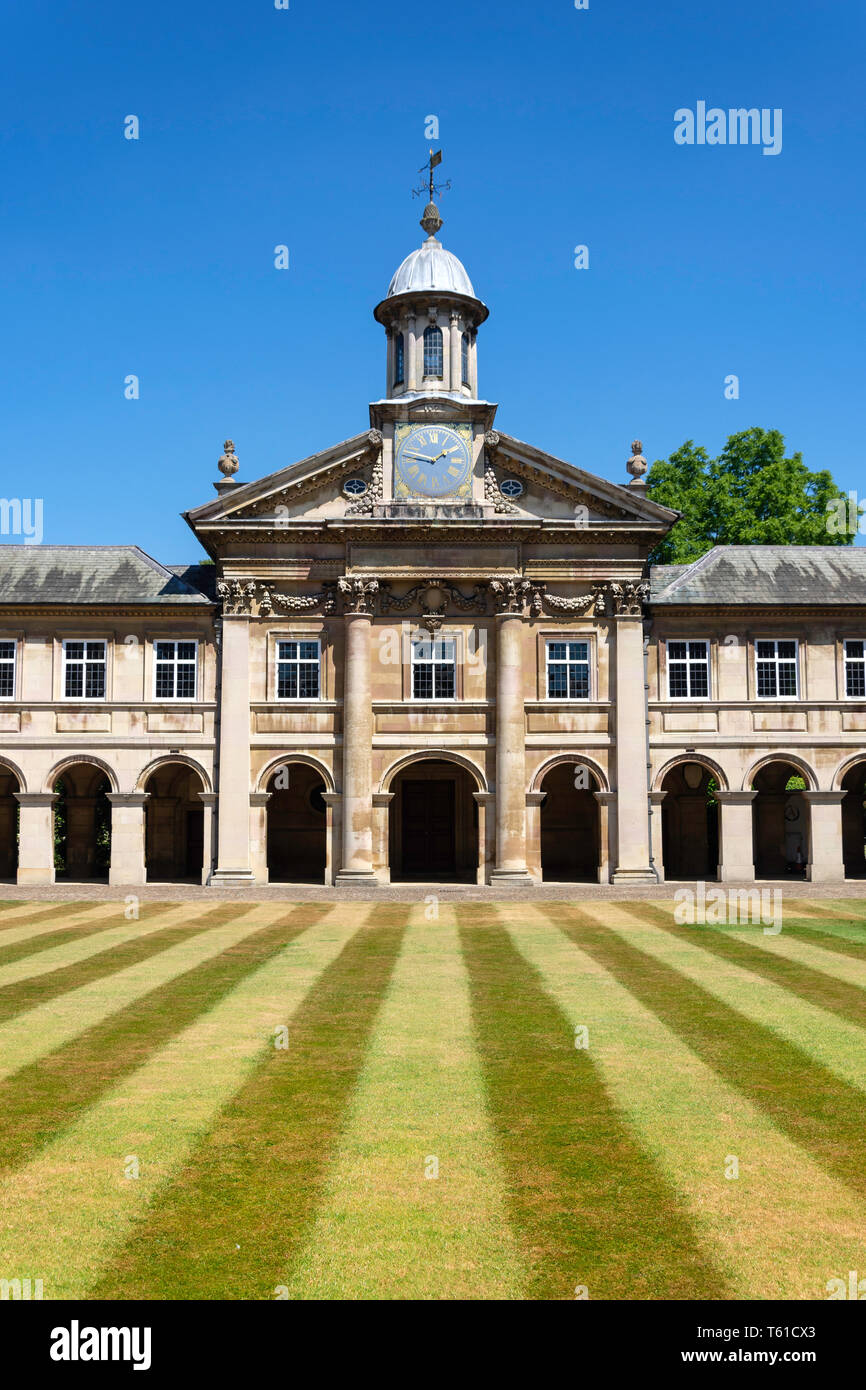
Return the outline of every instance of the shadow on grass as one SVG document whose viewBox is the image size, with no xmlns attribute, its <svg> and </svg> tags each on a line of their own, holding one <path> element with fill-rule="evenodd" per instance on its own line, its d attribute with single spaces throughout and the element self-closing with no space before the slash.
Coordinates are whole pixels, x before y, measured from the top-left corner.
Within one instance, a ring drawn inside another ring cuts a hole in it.
<svg viewBox="0 0 866 1390">
<path fill-rule="evenodd" d="M 10 1170 L 25 1161 L 121 1077 L 142 1065 L 150 1055 L 208 1010 L 262 964 L 329 911 L 329 904 L 298 906 L 275 923 L 262 928 L 212 958 L 188 970 L 124 1007 L 56 1050 L 0 1082 L 0 1170 Z M 252 905 L 228 903 L 202 918 L 211 927 L 238 920 L 252 910 Z"/>
<path fill-rule="evenodd" d="M 611 1099 L 588 1050 L 575 1048 L 574 1026 L 558 1008 L 501 926 L 462 926 L 461 938 L 469 976 L 473 1016 L 491 1112 L 504 1162 L 513 1225 L 531 1272 L 530 1297 L 546 1299 L 572 1299 L 577 1285 L 586 1285 L 590 1299 L 722 1299 L 729 1295 L 723 1278 L 703 1250 L 690 1220 L 652 1159 L 645 1153 L 625 1117 Z"/>
<path fill-rule="evenodd" d="M 369 919 L 377 925 L 356 932 L 318 979 L 290 1021 L 288 1050 L 267 1049 L 255 1073 L 226 1106 L 201 1144 L 144 1216 L 140 1228 L 88 1296 L 95 1299 L 273 1299 L 275 1287 L 286 1283 L 317 1213 L 320 1196 L 347 1114 L 378 1012 L 396 963 L 410 907 L 395 904 L 373 908 Z"/>
<path fill-rule="evenodd" d="M 609 972 L 727 1083 L 762 1110 L 786 1135 L 809 1152 L 820 1166 L 859 1194 L 866 1195 L 866 1129 L 863 1121 L 866 1099 L 860 1090 L 844 1082 L 801 1050 L 725 1004 L 672 967 L 652 957 L 615 932 L 604 927 L 577 908 L 543 908 L 546 917 Z"/>
</svg>

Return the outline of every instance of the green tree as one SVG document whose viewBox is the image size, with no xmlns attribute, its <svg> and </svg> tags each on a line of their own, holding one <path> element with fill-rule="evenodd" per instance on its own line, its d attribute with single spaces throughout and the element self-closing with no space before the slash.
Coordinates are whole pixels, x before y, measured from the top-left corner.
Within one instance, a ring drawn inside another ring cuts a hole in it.
<svg viewBox="0 0 866 1390">
<path fill-rule="evenodd" d="M 647 475 L 647 495 L 662 505 L 681 511 L 684 515 L 652 557 L 654 563 L 691 563 L 717 544 L 790 544 L 845 545 L 854 541 L 847 511 L 847 502 L 828 470 L 813 472 L 806 467 L 799 452 L 787 457 L 782 433 L 755 427 L 729 437 L 719 457 L 710 459 L 705 449 L 688 440 L 667 459 L 654 461 Z"/>
</svg>

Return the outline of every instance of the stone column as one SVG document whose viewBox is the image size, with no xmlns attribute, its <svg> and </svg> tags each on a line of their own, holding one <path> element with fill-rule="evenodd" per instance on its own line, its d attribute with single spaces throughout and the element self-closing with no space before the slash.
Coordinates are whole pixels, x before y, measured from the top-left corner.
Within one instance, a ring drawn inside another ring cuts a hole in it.
<svg viewBox="0 0 866 1390">
<path fill-rule="evenodd" d="M 109 885 L 139 886 L 146 883 L 145 850 L 145 807 L 151 795 L 146 793 L 120 794 L 108 793 L 108 799 L 111 805 L 111 845 L 109 875 Z"/>
<path fill-rule="evenodd" d="M 461 334 L 459 327 L 459 314 L 457 310 L 452 310 L 450 316 L 450 391 L 459 393 L 462 383 Z"/>
<path fill-rule="evenodd" d="M 20 808 L 19 823 L 19 845 L 17 883 L 24 886 L 51 884 L 55 883 L 54 854 L 54 805 L 58 798 L 56 793 L 28 793 L 16 792 L 15 796 Z"/>
<path fill-rule="evenodd" d="M 372 794 L 374 825 L 373 868 L 380 882 L 390 882 L 389 831 L 389 809 L 395 794 L 390 792 Z"/>
<path fill-rule="evenodd" d="M 493 824 L 494 817 L 490 814 L 495 802 L 495 795 L 490 792 L 473 792 L 472 794 L 478 808 L 478 858 L 477 883 L 483 887 L 488 881 L 489 865 L 494 862 L 495 846 L 493 835 L 495 828 Z"/>
<path fill-rule="evenodd" d="M 666 789 L 650 792 L 651 815 L 652 819 L 651 843 L 654 868 L 661 883 L 665 879 L 663 853 L 662 816 L 662 804 L 667 794 Z"/>
<path fill-rule="evenodd" d="M 809 858 L 809 877 L 812 882 L 841 882 L 844 878 L 841 804 L 848 791 L 805 791 L 801 794 L 810 806 Z"/>
<path fill-rule="evenodd" d="M 752 803 L 758 794 L 756 790 L 740 791 L 727 791 L 717 790 L 714 794 L 719 807 L 719 880 L 723 882 L 740 881 L 753 882 L 755 877 Z"/>
<path fill-rule="evenodd" d="M 326 860 L 324 881 L 326 886 L 332 886 L 335 880 L 337 851 L 341 838 L 341 808 L 342 796 L 338 793 L 332 793 L 324 792 L 322 797 L 326 805 Z"/>
<path fill-rule="evenodd" d="M 373 727 L 370 661 L 373 596 L 379 587 L 376 580 L 353 579 L 340 581 L 340 591 L 349 596 L 350 611 L 346 613 L 345 664 L 343 710 L 342 833 L 343 846 L 342 865 L 336 877 L 336 883 L 374 882 L 373 857 L 372 743 Z"/>
<path fill-rule="evenodd" d="M 598 877 L 599 883 L 608 883 L 610 879 L 610 846 L 611 842 L 610 825 L 611 811 L 615 814 L 616 806 L 616 793 L 609 791 L 597 791 L 592 793 L 599 805 L 599 837 L 600 847 Z"/>
<path fill-rule="evenodd" d="M 202 802 L 204 810 L 203 815 L 203 860 L 201 876 L 201 885 L 207 885 L 213 868 L 214 856 L 214 809 L 217 802 L 217 797 L 215 793 L 198 793 L 199 798 Z"/>
<path fill-rule="evenodd" d="M 250 844 L 251 866 L 257 884 L 268 884 L 269 878 L 267 856 L 267 805 L 271 797 L 269 792 L 250 793 Z"/>
<path fill-rule="evenodd" d="M 477 336 L 473 330 L 471 337 L 469 349 L 470 353 L 470 363 L 471 391 L 473 398 L 478 398 L 478 381 L 477 358 Z"/>
<path fill-rule="evenodd" d="M 496 721 L 496 865 L 490 879 L 531 883 L 526 863 L 525 717 L 523 691 L 523 611 L 506 611 L 497 614 Z"/>
<path fill-rule="evenodd" d="M 526 855 L 527 869 L 536 881 L 541 882 L 543 877 L 541 857 L 541 846 L 540 831 L 541 827 L 540 810 L 547 796 L 544 791 L 526 792 Z"/>
<path fill-rule="evenodd" d="M 417 387 L 417 344 L 415 327 L 416 323 L 415 314 L 409 314 L 407 321 L 407 329 L 405 345 L 404 375 L 406 379 L 405 385 L 406 391 L 415 391 Z"/>
<path fill-rule="evenodd" d="M 250 860 L 250 652 L 249 613 L 225 613 L 222 622 L 218 792 L 218 846 L 217 865 L 208 882 L 229 886 L 248 886 L 254 883 Z"/>
<path fill-rule="evenodd" d="M 616 632 L 616 715 L 617 864 L 612 877 L 612 883 L 657 882 L 649 861 L 649 808 L 647 778 L 646 718 L 647 718 L 641 597 L 644 589 L 639 585 L 624 585 L 625 597 L 617 597 Z"/>
</svg>

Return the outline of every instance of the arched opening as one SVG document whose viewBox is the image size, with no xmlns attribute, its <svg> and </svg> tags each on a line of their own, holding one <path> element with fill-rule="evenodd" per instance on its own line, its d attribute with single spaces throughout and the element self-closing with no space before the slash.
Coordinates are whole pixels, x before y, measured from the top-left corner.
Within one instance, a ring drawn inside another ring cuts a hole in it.
<svg viewBox="0 0 866 1390">
<path fill-rule="evenodd" d="M 861 879 L 866 878 L 866 759 L 849 768 L 842 778 L 841 788 L 847 792 L 841 803 L 844 873 L 846 878 Z"/>
<path fill-rule="evenodd" d="M 443 377 L 443 336 L 440 327 L 429 325 L 424 329 L 423 340 L 423 371 L 424 377 Z"/>
<path fill-rule="evenodd" d="M 184 763 L 169 762 L 158 766 L 148 777 L 142 789 L 150 796 L 145 805 L 145 864 L 147 880 L 153 882 L 184 882 L 201 883 L 204 852 L 204 807 L 199 795 L 205 788 L 198 772 Z"/>
<path fill-rule="evenodd" d="M 395 361 L 394 386 L 402 385 L 404 381 L 405 361 L 404 337 L 402 333 L 397 333 L 395 339 Z"/>
<path fill-rule="evenodd" d="M 22 789 L 17 775 L 9 768 L 0 763 L 0 880 L 15 882 L 17 877 L 19 833 L 19 806 L 15 793 Z"/>
<path fill-rule="evenodd" d="M 389 856 L 392 881 L 439 882 L 475 882 L 478 869 L 478 807 L 473 795 L 478 786 L 466 769 L 448 760 L 420 759 L 410 764 L 394 777 L 389 789 L 393 794 L 389 818 Z"/>
<path fill-rule="evenodd" d="M 539 789 L 546 793 L 540 809 L 540 843 L 542 880 L 558 882 L 598 882 L 600 844 L 599 821 L 599 806 L 593 792 L 599 789 L 597 777 L 581 762 L 555 764 L 544 776 Z"/>
<path fill-rule="evenodd" d="M 267 860 L 269 882 L 324 883 L 326 862 L 327 807 L 323 797 L 327 787 L 320 773 L 313 767 L 301 762 L 287 762 L 275 770 L 268 782 L 267 789 L 271 794 L 267 806 Z"/>
<path fill-rule="evenodd" d="M 470 387 L 470 341 L 468 332 L 463 332 L 461 340 L 461 350 L 462 384 Z"/>
<path fill-rule="evenodd" d="M 52 787 L 57 799 L 54 804 L 54 861 L 57 880 L 68 881 L 107 880 L 111 854 L 111 806 L 107 798 L 112 786 L 104 771 L 94 764 L 83 762 L 65 766 Z"/>
<path fill-rule="evenodd" d="M 752 788 L 758 793 L 753 802 L 753 844 L 756 879 L 779 879 L 790 875 L 805 876 L 810 857 L 809 828 L 809 805 L 803 793 L 807 786 L 802 770 L 794 764 L 781 759 L 766 763 L 752 778 Z"/>
<path fill-rule="evenodd" d="M 715 798 L 717 782 L 711 770 L 697 761 L 686 761 L 670 769 L 662 781 L 662 788 L 666 793 L 662 805 L 662 849 L 665 880 L 711 880 L 717 878 L 719 853 L 718 818 L 718 804 Z"/>
</svg>

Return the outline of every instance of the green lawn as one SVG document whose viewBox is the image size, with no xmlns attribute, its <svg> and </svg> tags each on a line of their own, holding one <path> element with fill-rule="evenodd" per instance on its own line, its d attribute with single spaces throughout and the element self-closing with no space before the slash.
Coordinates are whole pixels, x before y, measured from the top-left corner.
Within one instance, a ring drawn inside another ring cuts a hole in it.
<svg viewBox="0 0 866 1390">
<path fill-rule="evenodd" d="M 866 903 L 789 900 L 779 936 L 755 927 L 680 926 L 672 903 L 442 903 L 434 921 L 426 904 L 145 903 L 139 921 L 126 921 L 122 903 L 0 905 L 0 1279 L 42 1279 L 45 1298 L 565 1298 L 618 1299 L 827 1298 L 827 1280 L 866 1270 Z"/>
</svg>

